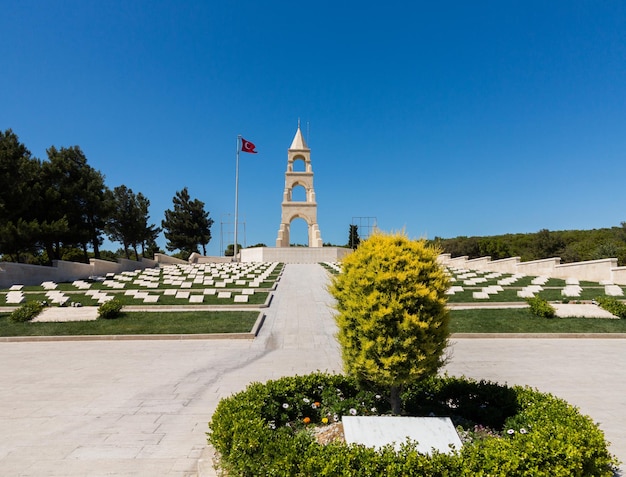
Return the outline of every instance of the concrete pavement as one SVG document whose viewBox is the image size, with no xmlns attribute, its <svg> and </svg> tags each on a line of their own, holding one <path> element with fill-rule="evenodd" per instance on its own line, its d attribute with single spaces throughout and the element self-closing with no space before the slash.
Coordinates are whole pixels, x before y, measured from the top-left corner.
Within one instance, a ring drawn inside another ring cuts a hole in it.
<svg viewBox="0 0 626 477">
<path fill-rule="evenodd" d="M 330 297 L 325 290 L 327 274 L 319 265 L 288 265 L 259 337 L 255 340 L 123 341 L 100 341 L 0 343 L 0 474 L 26 476 L 191 476 L 196 474 L 197 462 L 206 446 L 207 422 L 220 399 L 245 388 L 248 383 L 319 370 L 340 371 L 339 349 L 335 340 Z"/>
<path fill-rule="evenodd" d="M 196 474 L 196 464 L 206 446 L 207 422 L 220 399 L 244 388 L 248 383 L 319 370 L 341 371 L 340 352 L 334 336 L 335 330 L 330 297 L 326 291 L 327 274 L 319 265 L 289 265 L 286 269 L 257 340 L 105 341 L 0 343 L 0 475 L 41 476 L 192 476 Z M 452 360 L 446 369 L 451 373 L 515 384 L 528 384 L 564 398 L 598 421 L 613 445 L 612 451 L 626 462 L 626 414 L 626 340 L 580 339 L 453 339 Z"/>
<path fill-rule="evenodd" d="M 528 385 L 541 391 L 551 393 L 578 407 L 582 413 L 590 416 L 600 426 L 611 445 L 610 450 L 626 465 L 626 339 L 553 339 L 549 338 L 501 339 L 453 339 L 451 341 L 451 360 L 445 369 L 449 374 L 488 380 L 511 385 Z"/>
</svg>

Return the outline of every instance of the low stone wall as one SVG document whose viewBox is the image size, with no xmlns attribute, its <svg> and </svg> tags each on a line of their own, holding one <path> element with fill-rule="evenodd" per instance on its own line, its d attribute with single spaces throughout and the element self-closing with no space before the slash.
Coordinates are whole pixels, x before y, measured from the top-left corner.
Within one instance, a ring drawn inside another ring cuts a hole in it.
<svg viewBox="0 0 626 477">
<path fill-rule="evenodd" d="M 521 262 L 519 256 L 495 261 L 491 261 L 489 256 L 470 260 L 465 256 L 452 258 L 449 254 L 440 254 L 439 259 L 440 263 L 450 267 L 472 270 L 519 274 L 530 276 L 542 276 L 565 279 L 572 278 L 585 281 L 613 283 L 619 285 L 626 285 L 626 267 L 617 267 L 617 258 L 610 258 L 590 261 L 561 264 L 561 259 L 557 257 L 526 262 Z"/>
<path fill-rule="evenodd" d="M 616 267 L 612 269 L 612 280 L 614 284 L 619 285 L 626 285 L 626 267 Z"/>
<path fill-rule="evenodd" d="M 351 249 L 336 247 L 282 247 L 278 248 L 262 247 L 256 247 L 243 249 L 239 252 L 240 262 L 271 262 L 294 263 L 309 263 L 332 262 L 337 262 L 353 251 Z"/>
<path fill-rule="evenodd" d="M 602 281 L 612 281 L 612 270 L 617 267 L 618 258 L 605 259 L 582 262 L 562 264 L 555 267 L 554 274 L 554 278 L 569 278 L 574 277 L 580 280 L 599 282 Z"/>
<path fill-rule="evenodd" d="M 466 264 L 467 268 L 474 270 L 488 270 L 491 263 L 491 257 L 488 256 L 479 258 L 467 260 Z"/>
<path fill-rule="evenodd" d="M 140 269 L 153 268 L 157 262 L 147 259 L 137 261 L 121 259 L 116 262 L 95 259 L 91 259 L 89 264 L 55 260 L 52 266 L 33 265 L 9 262 L 0 262 L 0 288 L 7 288 L 15 284 L 30 285 L 39 285 L 45 281 L 53 281 L 58 283 L 84 279 L 95 276 L 104 276 L 108 273 L 118 273 Z"/>
<path fill-rule="evenodd" d="M 489 271 L 504 273 L 509 273 L 513 274 L 517 273 L 517 266 L 521 261 L 521 257 L 512 257 L 510 258 L 497 260 L 489 263 Z"/>
<path fill-rule="evenodd" d="M 59 275 L 59 270 L 55 267 L 45 267 L 34 265 L 22 264 L 10 262 L 0 262 L 0 288 L 8 288 L 15 284 L 32 285 L 38 285 L 45 281 L 55 281 Z"/>
<path fill-rule="evenodd" d="M 228 263 L 233 261 L 233 257 L 211 256 L 203 256 L 195 252 L 190 255 L 189 259 L 189 263 L 199 264 L 208 263 Z"/>
<path fill-rule="evenodd" d="M 164 264 L 168 265 L 175 264 L 188 264 L 189 262 L 184 260 L 169 256 L 164 254 L 157 253 L 154 255 L 155 261 L 159 264 Z"/>
<path fill-rule="evenodd" d="M 448 258 L 444 260 L 444 264 L 453 268 L 467 268 L 466 265 L 468 260 L 468 256 L 463 256 L 452 258 L 451 259 L 449 254 L 447 254 Z"/>
<path fill-rule="evenodd" d="M 517 272 L 524 275 L 541 276 L 545 276 L 559 278 L 578 278 L 576 277 L 557 277 L 555 273 L 555 268 L 560 264 L 560 260 L 559 256 L 554 258 L 551 258 L 526 262 L 520 262 L 517 267 Z"/>
</svg>

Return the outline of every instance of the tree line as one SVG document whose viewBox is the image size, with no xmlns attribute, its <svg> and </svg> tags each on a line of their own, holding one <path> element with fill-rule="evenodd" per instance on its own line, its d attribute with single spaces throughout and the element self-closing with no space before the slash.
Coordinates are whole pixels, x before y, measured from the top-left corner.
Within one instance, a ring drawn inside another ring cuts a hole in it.
<svg viewBox="0 0 626 477">
<path fill-rule="evenodd" d="M 46 150 L 47 160 L 36 159 L 12 130 L 8 129 L 0 134 L 0 254 L 2 260 L 7 261 L 48 264 L 59 259 L 87 262 L 89 258 L 116 258 L 114 253 L 99 250 L 105 237 L 122 245 L 122 257 L 131 258 L 131 249 L 136 260 L 141 256 L 152 257 L 159 249 L 155 241 L 162 230 L 167 240 L 166 248 L 171 251 L 180 250 L 178 255 L 185 258 L 202 247 L 204 255 L 211 236 L 210 228 L 213 222 L 201 201 L 191 198 L 186 186 L 173 197 L 173 210 L 166 210 L 160 227 L 150 223 L 149 212 L 150 201 L 140 192 L 136 193 L 125 185 L 116 186 L 111 190 L 105 183 L 105 176 L 88 164 L 86 156 L 79 146 L 57 148 L 53 146 Z"/>
<path fill-rule="evenodd" d="M 527 233 L 507 234 L 491 236 L 462 236 L 446 239 L 437 237 L 432 241 L 440 247 L 446 253 L 450 253 L 452 257 L 467 256 L 471 259 L 488 256 L 495 260 L 519 256 L 522 261 L 529 261 L 555 257 L 561 257 L 561 263 L 568 263 L 609 258 L 617 258 L 620 265 L 626 265 L 626 222 L 622 222 L 619 227 L 615 226 L 602 229 L 553 231 L 543 229 L 535 233 Z"/>
</svg>

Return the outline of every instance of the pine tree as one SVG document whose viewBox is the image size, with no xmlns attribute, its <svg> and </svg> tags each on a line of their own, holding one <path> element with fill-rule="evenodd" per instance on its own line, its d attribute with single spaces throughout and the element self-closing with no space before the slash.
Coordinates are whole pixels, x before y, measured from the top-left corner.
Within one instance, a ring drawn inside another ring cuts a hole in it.
<svg viewBox="0 0 626 477">
<path fill-rule="evenodd" d="M 111 240 L 119 242 L 123 244 L 126 259 L 130 258 L 129 251 L 129 247 L 133 248 L 135 255 L 135 259 L 139 260 L 138 245 L 142 245 L 142 255 L 145 248 L 145 244 L 153 242 L 160 229 L 153 225 L 148 225 L 149 215 L 148 210 L 150 202 L 142 193 L 135 194 L 132 190 L 123 185 L 114 188 L 113 193 L 113 209 L 111 217 L 106 226 L 106 232 Z"/>
<path fill-rule="evenodd" d="M 358 226 L 353 224 L 350 225 L 349 234 L 348 247 L 352 249 L 356 249 L 359 245 L 360 243 L 360 239 L 358 231 Z"/>
<path fill-rule="evenodd" d="M 191 200 L 187 187 L 185 187 L 174 196 L 173 201 L 174 209 L 165 211 L 165 220 L 162 221 L 162 225 L 167 242 L 166 247 L 169 251 L 179 250 L 187 256 L 194 252 L 198 252 L 198 246 L 201 245 L 203 250 L 203 254 L 206 255 L 206 246 L 209 242 L 211 238 L 211 234 L 210 229 L 214 221 L 209 217 L 209 212 L 205 212 L 204 207 L 204 202 L 197 199 Z"/>
</svg>

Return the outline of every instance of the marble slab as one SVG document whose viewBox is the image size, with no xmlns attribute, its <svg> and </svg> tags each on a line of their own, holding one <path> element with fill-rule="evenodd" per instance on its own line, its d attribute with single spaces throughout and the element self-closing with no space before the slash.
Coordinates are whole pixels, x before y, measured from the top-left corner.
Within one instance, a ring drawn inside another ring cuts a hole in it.
<svg viewBox="0 0 626 477">
<path fill-rule="evenodd" d="M 391 443 L 397 451 L 408 439 L 417 443 L 417 451 L 430 455 L 433 449 L 446 454 L 452 454 L 452 449 L 461 450 L 462 443 L 450 418 L 446 417 L 411 417 L 389 416 L 343 416 L 342 420 L 346 442 L 350 444 L 360 444 L 369 447 L 380 448 Z"/>
</svg>

